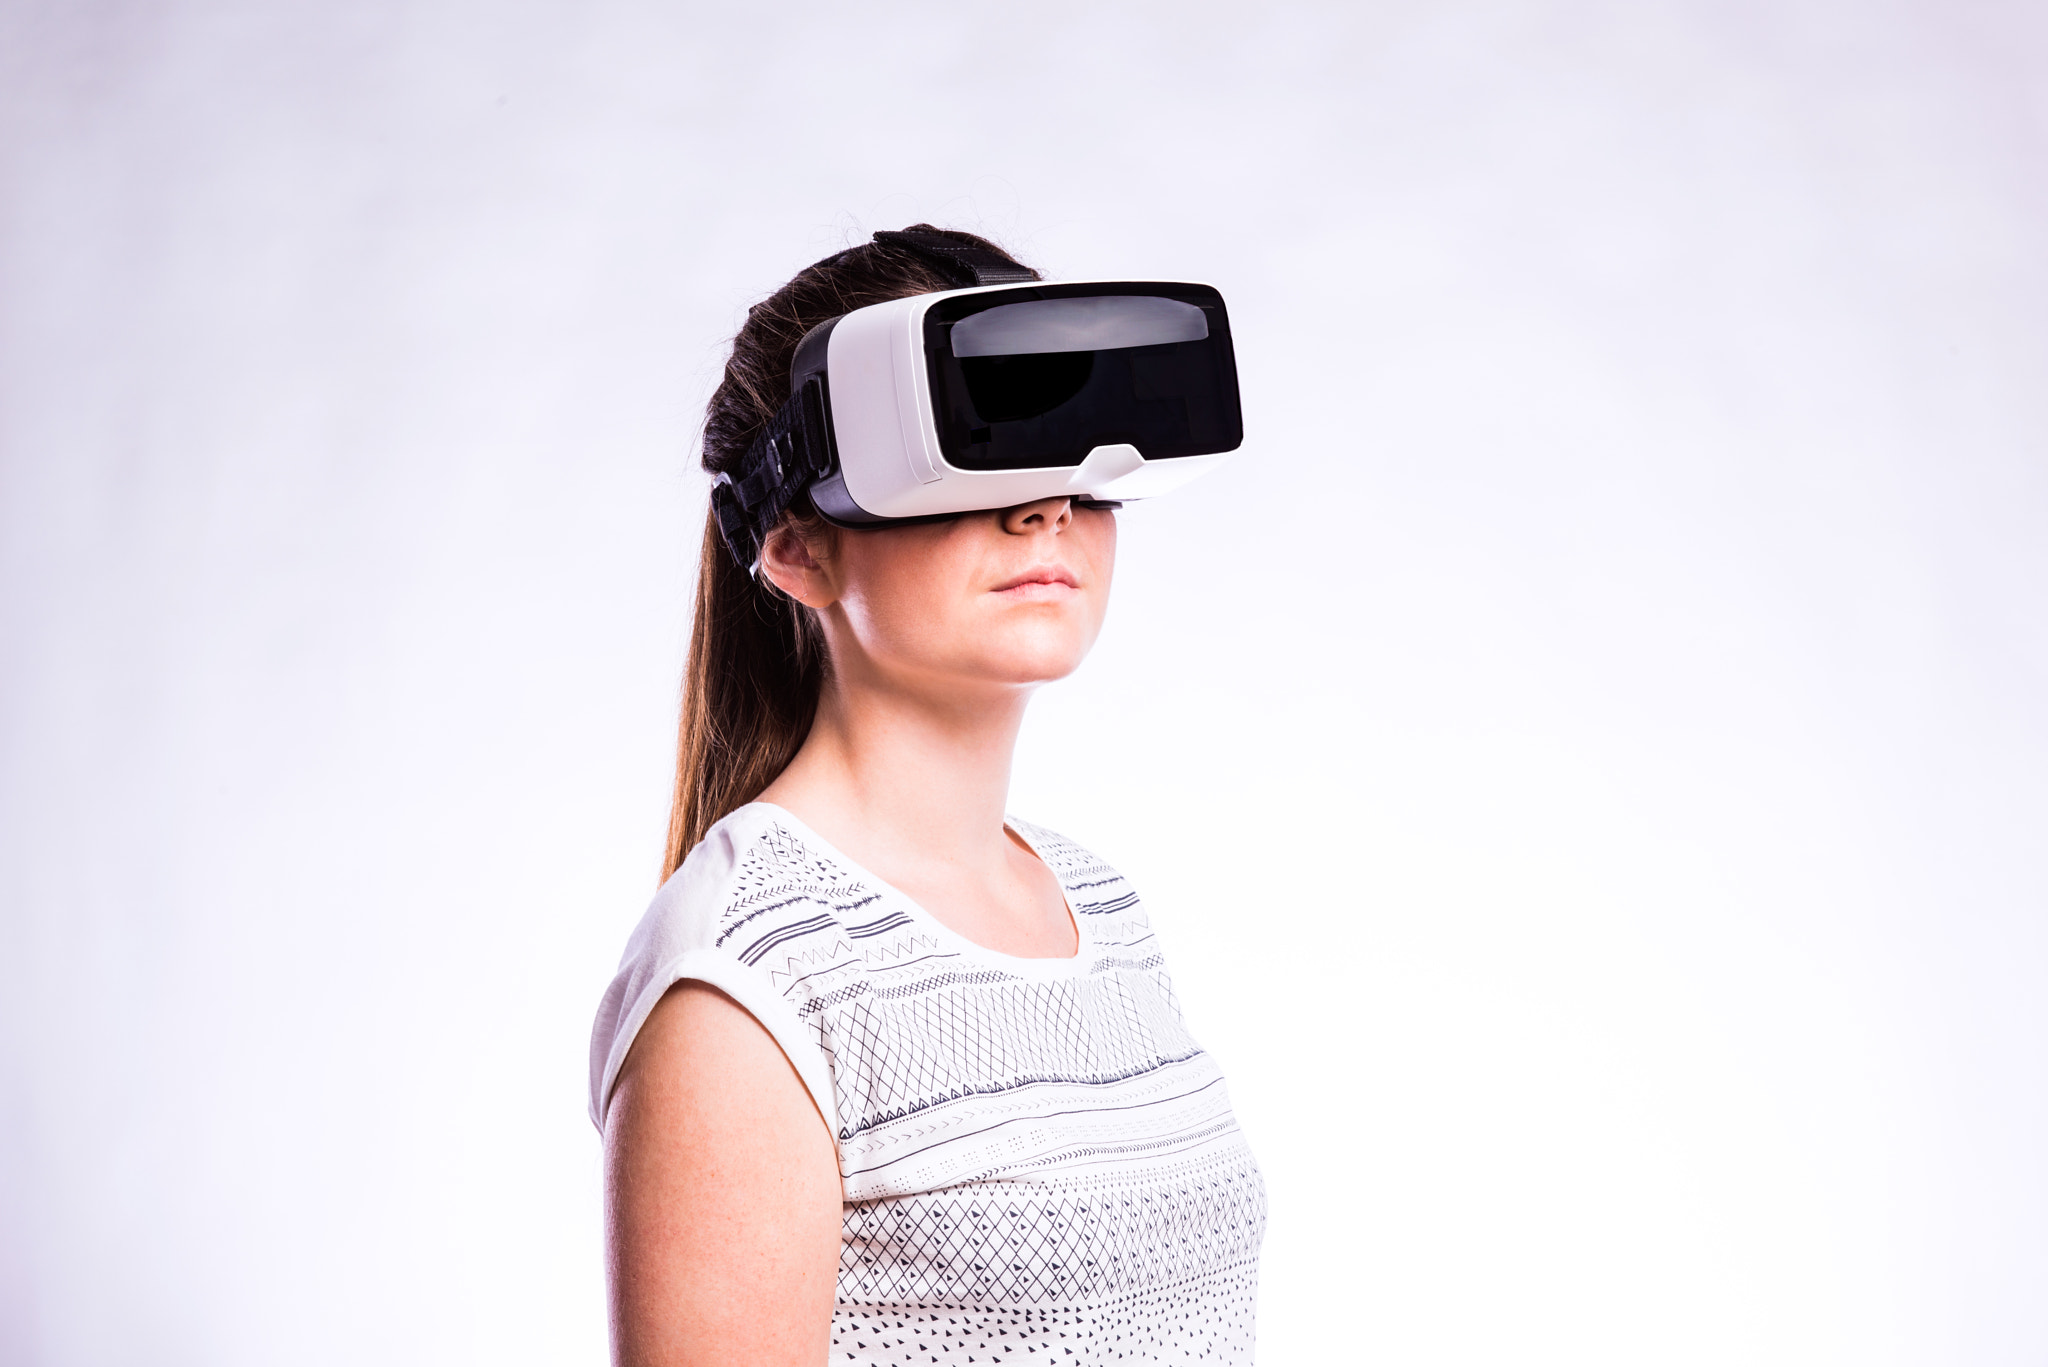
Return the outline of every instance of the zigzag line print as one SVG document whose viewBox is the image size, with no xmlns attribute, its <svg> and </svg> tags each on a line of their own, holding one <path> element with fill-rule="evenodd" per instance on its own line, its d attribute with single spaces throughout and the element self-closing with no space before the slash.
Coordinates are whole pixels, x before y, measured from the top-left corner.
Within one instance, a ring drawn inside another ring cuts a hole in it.
<svg viewBox="0 0 2048 1367">
<path fill-rule="evenodd" d="M 929 933 L 917 931 L 899 942 L 867 946 L 862 951 L 869 962 L 887 964 L 892 960 L 901 960 L 921 950 L 936 950 L 941 947 L 939 939 Z M 957 954 L 948 952 L 946 956 L 958 958 Z"/>
<path fill-rule="evenodd" d="M 807 977 L 816 975 L 798 973 L 799 966 L 829 965 L 842 968 L 851 967 L 857 960 L 856 951 L 842 939 L 836 939 L 829 947 L 807 950 L 787 956 L 780 968 L 770 966 L 771 976 L 790 977 Z"/>
</svg>

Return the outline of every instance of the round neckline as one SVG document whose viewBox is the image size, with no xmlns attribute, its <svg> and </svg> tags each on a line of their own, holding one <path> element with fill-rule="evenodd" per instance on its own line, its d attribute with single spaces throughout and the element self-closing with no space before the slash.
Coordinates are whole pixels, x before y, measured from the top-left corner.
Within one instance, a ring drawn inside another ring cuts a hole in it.
<svg viewBox="0 0 2048 1367">
<path fill-rule="evenodd" d="M 758 798 L 745 807 L 761 809 L 768 819 L 789 824 L 809 844 L 862 879 L 923 926 L 965 954 L 1017 976 L 1035 978 L 1064 978 L 1084 972 L 1092 962 L 1089 938 L 1064 879 L 1032 838 L 1006 815 L 1004 825 L 1042 863 L 1055 880 L 1076 935 L 1076 953 L 1060 957 L 1034 957 L 1010 955 L 978 943 L 945 924 L 918 901 L 841 850 L 787 808 Z"/>
</svg>

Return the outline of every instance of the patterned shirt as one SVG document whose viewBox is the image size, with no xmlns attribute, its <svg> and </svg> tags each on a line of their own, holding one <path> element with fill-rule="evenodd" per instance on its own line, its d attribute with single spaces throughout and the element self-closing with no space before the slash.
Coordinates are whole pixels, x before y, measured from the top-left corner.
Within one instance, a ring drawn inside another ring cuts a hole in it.
<svg viewBox="0 0 2048 1367">
<path fill-rule="evenodd" d="M 1114 870 L 1066 839 L 1020 822 L 1010 823 L 1060 880 L 1080 934 L 1073 959 L 1017 958 L 984 948 L 949 930 L 909 898 L 850 861 L 780 807 L 754 802 L 721 821 L 661 890 L 636 932 L 600 1009 L 592 1042 L 592 1116 L 601 1129 L 616 1077 L 638 1028 L 671 984 L 693 978 L 721 988 L 767 1028 L 790 1059 L 836 1135 L 846 1202 L 830 1364 L 1251 1362 L 1257 1263 L 1266 1217 L 1262 1179 L 1230 1109 L 1220 1069 L 1190 1036 L 1138 895 Z"/>
</svg>

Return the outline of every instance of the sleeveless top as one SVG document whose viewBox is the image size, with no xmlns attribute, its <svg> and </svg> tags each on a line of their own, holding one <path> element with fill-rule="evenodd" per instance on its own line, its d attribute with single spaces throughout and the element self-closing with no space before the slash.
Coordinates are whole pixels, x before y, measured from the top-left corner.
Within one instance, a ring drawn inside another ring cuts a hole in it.
<svg viewBox="0 0 2048 1367">
<path fill-rule="evenodd" d="M 730 995 L 775 1037 L 835 1133 L 845 1194 L 844 1222 L 830 1364 L 1251 1362 L 1258 1259 L 1266 1219 L 1263 1181 L 1231 1111 L 1220 1070 L 1189 1034 L 1137 893 L 1110 867 L 1059 835 L 1018 822 L 1009 823 L 1058 877 L 1080 932 L 1073 959 L 1019 959 L 977 946 L 838 852 L 781 807 L 755 802 L 720 821 L 659 893 L 634 934 L 598 1013 L 591 1046 L 592 1117 L 601 1130 L 617 1075 L 640 1024 L 676 980 L 701 979 Z"/>
</svg>

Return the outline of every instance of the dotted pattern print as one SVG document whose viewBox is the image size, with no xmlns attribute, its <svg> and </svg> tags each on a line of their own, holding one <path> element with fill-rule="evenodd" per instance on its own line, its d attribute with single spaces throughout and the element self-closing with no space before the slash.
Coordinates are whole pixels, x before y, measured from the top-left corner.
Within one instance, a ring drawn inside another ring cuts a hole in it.
<svg viewBox="0 0 2048 1367">
<path fill-rule="evenodd" d="M 1020 960 L 986 951 L 960 937 L 770 807 L 740 852 L 716 938 L 794 1007 L 830 1064 L 847 1198 L 832 1364 L 1251 1362 L 1258 1255 L 1266 1221 L 1263 1182 L 1231 1112 L 1221 1074 L 1189 1033 L 1137 894 L 1114 870 L 1056 834 L 1013 822 L 1062 882 L 1081 933 L 1076 960 Z"/>
<path fill-rule="evenodd" d="M 1256 1297 L 1256 1267 L 1247 1266 L 1197 1283 L 1138 1293 L 1085 1305 L 1046 1308 L 940 1304 L 858 1307 L 843 1304 L 835 1311 L 829 1360 L 831 1367 L 875 1367 L 916 1364 L 1051 1363 L 1095 1367 L 1099 1364 L 1251 1363 Z"/>
</svg>

